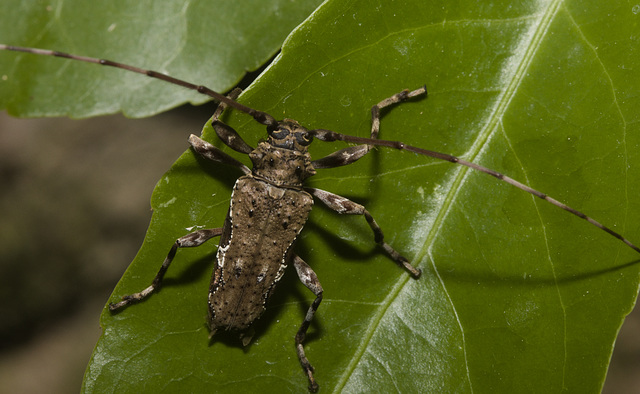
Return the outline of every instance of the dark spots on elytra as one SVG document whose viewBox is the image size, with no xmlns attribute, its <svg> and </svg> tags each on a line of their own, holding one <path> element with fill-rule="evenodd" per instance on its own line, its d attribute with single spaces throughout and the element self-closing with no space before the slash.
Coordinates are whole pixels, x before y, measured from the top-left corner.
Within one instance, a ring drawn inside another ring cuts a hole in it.
<svg viewBox="0 0 640 394">
<path fill-rule="evenodd" d="M 253 217 L 254 213 L 254 210 L 252 209 L 251 208 L 248 212 L 249 217 Z"/>
<path fill-rule="evenodd" d="M 289 224 L 287 221 L 283 221 L 282 223 L 283 229 L 287 229 Z"/>
</svg>

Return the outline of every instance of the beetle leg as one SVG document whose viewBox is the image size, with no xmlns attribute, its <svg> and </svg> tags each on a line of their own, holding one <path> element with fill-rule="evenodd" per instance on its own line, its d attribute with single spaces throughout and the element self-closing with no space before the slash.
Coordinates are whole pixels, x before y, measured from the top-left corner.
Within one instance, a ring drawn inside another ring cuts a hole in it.
<svg viewBox="0 0 640 394">
<path fill-rule="evenodd" d="M 313 161 L 312 165 L 317 169 L 338 167 L 350 164 L 358 160 L 369 152 L 373 147 L 373 145 L 365 144 L 353 146 L 342 149 L 327 156 Z M 410 98 L 426 94 L 426 89 L 425 87 L 412 91 L 404 90 L 392 96 L 381 101 L 371 108 L 372 120 L 370 138 L 377 139 L 380 129 L 380 114 L 381 110 L 391 105 L 403 102 Z M 323 139 L 322 135 L 316 135 L 319 139 Z"/>
<path fill-rule="evenodd" d="M 151 285 L 140 292 L 123 296 L 121 301 L 117 303 L 110 303 L 109 308 L 112 312 L 132 303 L 140 301 L 148 296 L 156 290 L 161 284 L 162 280 L 178 249 L 179 248 L 199 246 L 210 239 L 222 235 L 222 228 L 215 229 L 207 229 L 199 230 L 184 236 L 176 240 L 164 261 L 160 269 L 153 280 Z"/>
<path fill-rule="evenodd" d="M 231 148 L 239 152 L 247 154 L 251 153 L 255 149 L 247 144 L 242 138 L 232 127 L 227 125 L 220 121 L 216 120 L 211 123 L 218 136 L 222 141 L 224 143 Z"/>
<path fill-rule="evenodd" d="M 230 127 L 218 120 L 224 110 L 228 107 L 224 102 L 220 102 L 211 119 L 212 125 L 218 136 L 224 143 L 233 149 L 245 153 L 250 153 L 253 149 Z M 213 145 L 192 134 L 189 138 L 189 143 L 198 154 L 207 159 L 229 165 L 235 166 L 239 168 L 246 174 L 251 173 L 250 169 L 240 162 Z M 236 87 L 227 97 L 234 100 L 238 97 L 242 90 Z"/>
<path fill-rule="evenodd" d="M 249 146 L 235 130 L 218 119 L 224 110 L 228 105 L 221 101 L 211 119 L 211 124 L 220 140 L 231 148 L 239 152 L 248 154 L 255 149 Z M 235 88 L 227 97 L 230 99 L 235 100 L 243 90 L 239 88 Z"/>
<path fill-rule="evenodd" d="M 212 116 L 211 121 L 217 121 L 223 112 L 228 106 L 227 104 L 223 102 L 219 102 L 218 106 L 217 107 Z M 226 97 L 228 98 L 235 101 L 242 91 L 242 89 L 240 88 L 234 88 Z"/>
<path fill-rule="evenodd" d="M 213 145 L 205 141 L 193 134 L 191 134 L 189 138 L 189 142 L 193 149 L 201 156 L 207 159 L 240 168 L 245 174 L 250 174 L 251 170 L 242 163 L 219 149 Z"/>
<path fill-rule="evenodd" d="M 332 168 L 351 164 L 367 154 L 370 149 L 370 145 L 358 145 L 345 148 L 335 152 L 320 159 L 312 161 L 312 164 L 315 169 Z"/>
<path fill-rule="evenodd" d="M 421 275 L 421 270 L 414 267 L 406 258 L 401 255 L 394 249 L 388 243 L 384 242 L 384 235 L 381 229 L 370 213 L 366 209 L 365 207 L 346 198 L 320 189 L 306 187 L 303 189 L 316 197 L 328 207 L 340 214 L 363 215 L 374 234 L 375 242 L 383 248 L 384 250 L 396 263 L 404 268 L 417 278 Z"/>
<path fill-rule="evenodd" d="M 302 367 L 309 380 L 309 392 L 317 392 L 318 386 L 313 375 L 314 369 L 310 364 L 305 354 L 303 346 L 303 342 L 306 336 L 307 330 L 322 300 L 323 289 L 315 273 L 309 265 L 298 256 L 294 254 L 293 259 L 293 264 L 302 283 L 317 296 L 310 306 L 304 319 L 295 337 L 296 351 Z"/>
<path fill-rule="evenodd" d="M 371 108 L 372 119 L 371 138 L 376 140 L 378 137 L 380 126 L 380 113 L 381 109 L 394 104 L 400 103 L 409 99 L 410 98 L 427 94 L 426 87 L 422 87 L 413 91 L 410 91 L 406 89 L 390 97 L 383 100 Z"/>
</svg>

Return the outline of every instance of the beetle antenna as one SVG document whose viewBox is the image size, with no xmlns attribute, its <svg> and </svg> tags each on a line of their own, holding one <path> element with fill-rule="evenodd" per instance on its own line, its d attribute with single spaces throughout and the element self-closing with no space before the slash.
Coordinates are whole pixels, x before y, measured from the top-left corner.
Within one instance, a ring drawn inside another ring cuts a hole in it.
<svg viewBox="0 0 640 394">
<path fill-rule="evenodd" d="M 203 85 L 197 85 L 184 80 L 172 77 L 166 74 L 129 65 L 109 60 L 97 58 L 75 55 L 63 52 L 34 48 L 14 46 L 0 44 L 0 50 L 7 50 L 32 54 L 58 57 L 102 65 L 126 70 L 145 75 L 149 77 L 161 80 L 192 90 L 199 92 L 227 105 L 250 115 L 258 122 L 269 127 L 274 127 L 277 123 L 276 119 L 272 116 L 265 112 L 254 109 L 241 104 Z"/>
</svg>

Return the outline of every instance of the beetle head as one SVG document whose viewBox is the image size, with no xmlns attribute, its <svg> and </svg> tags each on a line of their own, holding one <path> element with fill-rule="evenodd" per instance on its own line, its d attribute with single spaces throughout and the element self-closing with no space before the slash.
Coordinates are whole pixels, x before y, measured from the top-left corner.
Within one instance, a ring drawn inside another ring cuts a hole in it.
<svg viewBox="0 0 640 394">
<path fill-rule="evenodd" d="M 308 145 L 312 142 L 313 138 L 309 131 L 294 120 L 289 119 L 285 119 L 277 122 L 276 126 L 272 128 L 268 128 L 268 133 L 269 137 L 268 142 L 275 147 L 299 151 L 306 151 Z"/>
</svg>

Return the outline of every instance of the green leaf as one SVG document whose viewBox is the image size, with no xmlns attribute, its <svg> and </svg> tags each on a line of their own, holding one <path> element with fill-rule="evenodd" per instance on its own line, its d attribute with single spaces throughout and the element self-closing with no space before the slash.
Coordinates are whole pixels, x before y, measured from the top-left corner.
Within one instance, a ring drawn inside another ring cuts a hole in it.
<svg viewBox="0 0 640 394">
<path fill-rule="evenodd" d="M 375 248 L 364 218 L 339 216 L 318 204 L 295 249 L 318 273 L 325 295 L 304 346 L 322 390 L 352 392 L 600 392 L 617 332 L 638 293 L 638 255 L 616 239 L 584 221 L 494 178 L 454 165 L 411 154 L 379 148 L 352 166 L 320 171 L 309 183 L 365 204 L 385 232 L 387 241 L 424 271 L 420 280 L 413 280 Z M 457 155 L 506 174 L 582 211 L 637 242 L 640 228 L 638 194 L 639 97 L 638 15 L 628 2 L 567 1 L 458 3 L 411 1 L 328 1 L 289 36 L 273 66 L 241 97 L 241 102 L 274 115 L 296 119 L 310 128 L 324 128 L 359 136 L 369 135 L 371 105 L 405 88 L 428 87 L 430 96 L 385 111 L 380 137 Z M 221 336 L 210 345 L 205 326 L 207 289 L 215 248 L 214 244 L 180 251 L 168 272 L 162 290 L 145 301 L 114 315 L 104 311 L 101 321 L 104 331 L 85 376 L 85 391 L 174 392 L 305 391 L 307 383 L 294 352 L 293 337 L 313 297 L 289 271 L 256 328 L 254 342 L 244 350 L 235 336 Z M 147 287 L 175 239 L 195 227 L 219 227 L 224 221 L 232 184 L 239 171 L 203 161 L 187 151 L 158 184 L 151 201 L 155 212 L 144 244 L 110 301 Z M 235 111 L 226 120 L 253 145 L 264 135 L 263 127 Z M 310 150 L 316 159 L 345 145 L 316 142 Z M 215 142 L 213 131 L 205 127 L 204 138 Z"/>
<path fill-rule="evenodd" d="M 223 92 L 234 86 L 247 71 L 255 70 L 276 53 L 287 34 L 308 16 L 321 1 L 253 0 L 240 2 L 195 0 L 143 1 L 101 0 L 88 2 L 81 0 L 58 0 L 42 4 L 17 0 L 4 1 L 0 21 L 0 42 L 10 45 L 42 48 L 117 61 L 166 73 L 178 78 L 188 79 Z M 130 117 L 148 116 L 187 102 L 202 103 L 209 99 L 205 96 L 136 74 L 69 60 L 60 60 L 24 54 L 2 53 L 0 57 L 1 82 L 0 109 L 6 108 L 11 115 L 28 117 L 67 116 L 79 118 L 121 112 Z"/>
</svg>

